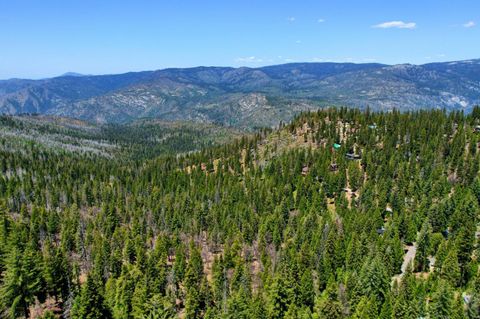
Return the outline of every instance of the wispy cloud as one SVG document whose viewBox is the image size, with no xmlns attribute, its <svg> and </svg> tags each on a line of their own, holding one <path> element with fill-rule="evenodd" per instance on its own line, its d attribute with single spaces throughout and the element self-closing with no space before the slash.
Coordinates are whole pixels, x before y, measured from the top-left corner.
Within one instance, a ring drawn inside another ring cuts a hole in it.
<svg viewBox="0 0 480 319">
<path fill-rule="evenodd" d="M 289 22 L 295 22 L 296 20 L 296 18 L 292 16 L 293 17 L 288 17 L 287 20 Z"/>
<path fill-rule="evenodd" d="M 386 22 L 371 26 L 374 28 L 380 28 L 385 29 L 390 28 L 409 29 L 415 29 L 416 27 L 416 23 L 414 22 L 408 22 L 408 23 L 401 21 L 390 21 Z"/>
<path fill-rule="evenodd" d="M 377 59 L 376 58 L 368 57 L 361 58 L 345 57 L 339 57 L 331 58 L 333 57 L 328 58 L 320 57 L 315 57 L 311 58 L 306 61 L 313 62 L 326 62 L 343 63 L 347 62 L 360 63 L 372 63 L 377 61 Z"/>
<path fill-rule="evenodd" d="M 467 28 L 471 28 L 477 25 L 476 24 L 474 21 L 469 21 L 465 23 L 464 22 L 463 27 Z"/>
<path fill-rule="evenodd" d="M 259 63 L 263 62 L 263 59 L 253 56 L 249 56 L 247 57 L 239 57 L 235 59 L 235 62 L 240 63 Z"/>
<path fill-rule="evenodd" d="M 424 57 L 425 60 L 439 59 L 443 59 L 447 57 L 447 55 L 443 53 L 441 53 L 439 54 L 429 55 Z"/>
<path fill-rule="evenodd" d="M 321 18 L 317 20 L 318 23 L 322 23 L 326 21 L 325 19 Z"/>
<path fill-rule="evenodd" d="M 296 44 L 300 44 L 303 42 L 300 40 L 296 40 L 295 44 L 296 42 Z"/>
</svg>

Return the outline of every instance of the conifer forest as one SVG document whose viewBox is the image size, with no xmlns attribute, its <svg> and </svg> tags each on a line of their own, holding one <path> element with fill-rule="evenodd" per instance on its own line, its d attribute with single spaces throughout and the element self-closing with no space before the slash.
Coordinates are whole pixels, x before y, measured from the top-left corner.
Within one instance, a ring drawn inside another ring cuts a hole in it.
<svg viewBox="0 0 480 319">
<path fill-rule="evenodd" d="M 287 319 L 386 318 L 480 318 L 480 219 L 480 106 L 470 112 L 433 110 L 377 112 L 368 109 L 330 108 L 301 113 L 291 122 L 279 124 L 279 128 L 242 132 L 216 125 L 143 121 L 130 125 L 95 125 L 84 122 L 35 116 L 0 116 L 0 318 L 144 319 L 191 318 Z"/>
</svg>

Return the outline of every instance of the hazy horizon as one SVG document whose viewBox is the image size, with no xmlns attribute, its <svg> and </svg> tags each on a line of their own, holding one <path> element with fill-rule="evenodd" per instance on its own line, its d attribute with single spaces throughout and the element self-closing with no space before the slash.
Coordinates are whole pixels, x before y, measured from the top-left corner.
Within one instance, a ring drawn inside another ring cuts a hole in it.
<svg viewBox="0 0 480 319">
<path fill-rule="evenodd" d="M 211 67 L 220 68 L 258 68 L 279 65 L 287 64 L 304 63 L 342 63 L 365 64 L 373 63 L 376 64 L 391 65 L 389 66 L 406 64 L 417 65 L 421 65 L 433 63 L 440 63 L 459 62 L 466 61 L 479 60 L 480 57 L 472 57 L 474 58 L 459 60 L 451 60 L 433 61 L 419 64 L 406 62 L 400 63 L 388 64 L 390 63 L 382 63 L 381 61 L 375 62 L 367 62 L 345 61 L 294 61 L 282 63 L 274 64 L 268 64 L 256 66 L 242 65 L 238 66 L 232 65 L 198 65 L 183 67 L 175 67 L 175 66 L 160 68 L 156 68 L 148 70 L 144 69 L 140 70 L 133 70 L 115 73 L 108 73 L 96 74 L 92 73 L 86 74 L 70 70 L 64 72 L 60 74 L 44 77 L 15 77 L 3 79 L 0 79 L 0 81 L 15 80 L 15 79 L 24 80 L 39 80 L 52 78 L 56 77 L 67 76 L 97 76 L 110 75 L 130 73 L 143 72 L 148 72 L 164 70 L 169 69 L 178 69 L 199 68 L 203 67 L 207 68 Z"/>
</svg>

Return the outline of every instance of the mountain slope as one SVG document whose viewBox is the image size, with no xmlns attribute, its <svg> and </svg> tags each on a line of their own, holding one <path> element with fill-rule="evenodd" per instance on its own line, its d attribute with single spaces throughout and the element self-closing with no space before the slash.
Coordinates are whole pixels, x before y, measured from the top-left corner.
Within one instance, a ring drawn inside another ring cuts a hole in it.
<svg viewBox="0 0 480 319">
<path fill-rule="evenodd" d="M 138 120 L 125 125 L 109 124 L 101 125 L 63 117 L 37 115 L 35 116 L 0 116 L 0 150 L 13 154 L 22 153 L 33 148 L 60 154 L 68 153 L 74 155 L 85 154 L 89 156 L 97 156 L 110 159 L 132 159 L 143 160 L 161 155 L 186 153 L 200 150 L 213 145 L 222 144 L 240 136 L 239 132 L 233 129 L 210 124 L 206 124 L 186 122 L 170 122 L 158 120 Z"/>
<path fill-rule="evenodd" d="M 142 117 L 150 117 L 172 120 L 191 120 L 199 122 L 214 122 L 245 128 L 276 125 L 281 121 L 288 121 L 298 112 L 330 105 L 342 105 L 363 108 L 367 106 L 377 110 L 388 110 L 392 109 L 411 110 L 422 108 L 445 108 L 449 110 L 469 110 L 480 101 L 480 60 L 464 61 L 415 65 L 406 64 L 398 65 L 338 63 L 296 63 L 258 68 L 202 67 L 183 69 L 171 69 L 115 75 L 89 76 L 65 76 L 37 81 L 16 79 L 0 81 L 0 112 L 9 114 L 36 113 L 66 116 L 98 122 L 126 122 Z"/>
</svg>

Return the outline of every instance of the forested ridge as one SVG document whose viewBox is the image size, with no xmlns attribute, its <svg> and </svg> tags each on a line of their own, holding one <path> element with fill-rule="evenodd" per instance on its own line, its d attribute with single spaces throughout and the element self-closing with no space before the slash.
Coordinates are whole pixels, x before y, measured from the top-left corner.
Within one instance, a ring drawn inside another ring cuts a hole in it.
<svg viewBox="0 0 480 319">
<path fill-rule="evenodd" d="M 254 135 L 233 140 L 229 143 L 189 153 L 151 152 L 152 143 L 132 145 L 143 156 L 106 156 L 98 152 L 65 151 L 39 143 L 19 141 L 18 136 L 0 134 L 0 317 L 67 318 L 416 318 L 480 318 L 480 283 L 477 230 L 480 195 L 480 108 L 475 107 L 470 114 L 432 110 L 428 111 L 380 113 L 343 108 L 300 114 L 289 124 L 282 124 L 278 130 L 263 130 Z M 143 137 L 149 135 L 129 129 L 120 136 Z M 15 125 L 7 117 L 1 126 Z"/>
</svg>

